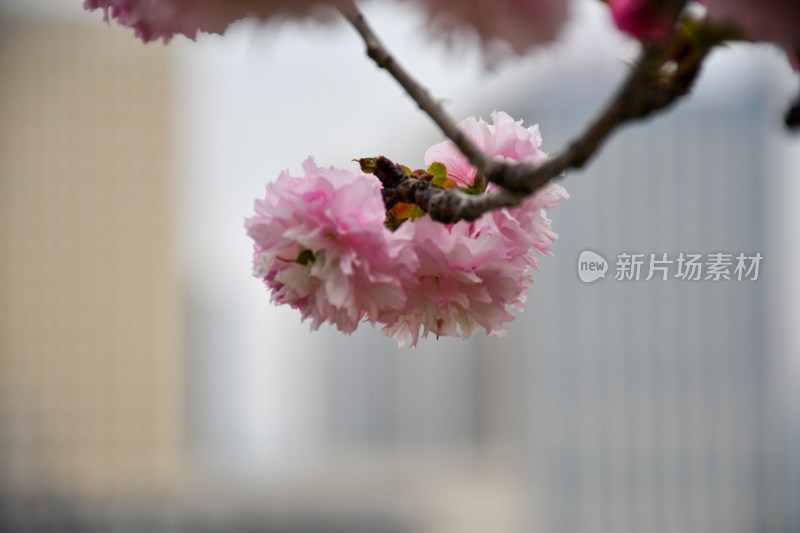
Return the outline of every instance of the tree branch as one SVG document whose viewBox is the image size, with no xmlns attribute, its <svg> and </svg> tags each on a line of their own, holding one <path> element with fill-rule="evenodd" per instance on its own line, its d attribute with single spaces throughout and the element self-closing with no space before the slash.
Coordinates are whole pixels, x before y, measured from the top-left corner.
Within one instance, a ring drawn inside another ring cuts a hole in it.
<svg viewBox="0 0 800 533">
<path fill-rule="evenodd" d="M 686 36 L 677 32 L 669 44 L 650 44 L 645 46 L 640 56 L 615 96 L 594 121 L 560 153 L 538 164 L 492 160 L 477 147 L 455 124 L 442 107 L 392 56 L 379 40 L 355 4 L 341 11 L 365 42 L 368 56 L 381 68 L 387 70 L 426 114 L 432 119 L 479 172 L 502 189 L 484 195 L 472 196 L 457 190 L 445 190 L 418 179 L 401 180 L 402 188 L 384 192 L 385 199 L 415 203 L 430 213 L 432 217 L 443 222 L 454 222 L 461 219 L 473 220 L 488 210 L 518 205 L 524 196 L 531 194 L 550 181 L 563 175 L 567 169 L 582 167 L 596 153 L 602 144 L 617 127 L 629 121 L 645 117 L 670 105 L 689 92 L 710 47 L 692 47 Z M 686 0 L 667 0 L 662 7 L 676 18 L 686 4 Z"/>
<path fill-rule="evenodd" d="M 418 177 L 407 175 L 400 166 L 382 156 L 375 159 L 375 174 L 383 185 L 383 198 L 387 211 L 400 202 L 415 204 L 428 213 L 434 220 L 444 223 L 452 223 L 462 220 L 473 221 L 490 210 L 518 205 L 526 195 L 522 193 L 500 188 L 494 191 L 476 195 L 472 195 L 458 189 L 445 189 L 431 183 L 432 174 L 425 174 Z"/>
<path fill-rule="evenodd" d="M 644 49 L 633 68 L 613 99 L 579 136 L 572 141 L 565 150 L 535 166 L 527 163 L 511 163 L 500 161 L 491 161 L 485 174 L 489 180 L 506 188 L 526 193 L 531 193 L 569 169 L 583 167 L 597 152 L 600 147 L 618 127 L 629 121 L 646 117 L 669 106 L 689 92 L 699 72 L 699 67 L 707 52 L 691 59 L 692 63 L 686 70 L 677 72 L 672 77 L 668 72 L 671 67 L 678 67 L 665 60 L 666 47 L 652 44 Z"/>
<path fill-rule="evenodd" d="M 378 38 L 358 8 L 353 3 L 349 8 L 339 10 L 342 14 L 357 31 L 365 42 L 367 54 L 379 67 L 385 69 L 403 88 L 410 97 L 417 103 L 418 107 L 432 119 L 449 139 L 453 141 L 470 162 L 482 175 L 490 160 L 456 125 L 452 118 L 446 113 L 439 102 L 430 96 L 429 92 L 410 75 L 393 57 Z"/>
</svg>

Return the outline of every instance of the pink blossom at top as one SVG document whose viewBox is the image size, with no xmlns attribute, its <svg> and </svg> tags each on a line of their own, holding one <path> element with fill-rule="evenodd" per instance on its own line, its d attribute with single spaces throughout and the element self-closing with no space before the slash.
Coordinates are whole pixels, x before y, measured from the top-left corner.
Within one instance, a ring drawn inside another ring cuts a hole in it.
<svg viewBox="0 0 800 533">
<path fill-rule="evenodd" d="M 417 266 L 416 258 L 405 250 L 407 243 L 401 235 L 395 235 L 384 226 L 385 212 L 379 182 L 374 176 L 330 168 L 318 168 L 310 158 L 304 164 L 305 177 L 295 178 L 285 172 L 273 183 L 268 184 L 265 198 L 255 202 L 255 215 L 246 221 L 246 229 L 255 242 L 254 273 L 271 289 L 273 302 L 287 304 L 301 311 L 303 319 L 312 318 L 312 329 L 317 329 L 322 323 L 329 322 L 345 333 L 353 332 L 361 320 L 389 322 L 406 306 L 408 285 L 417 283 L 412 273 Z"/>
<path fill-rule="evenodd" d="M 507 246 L 515 246 L 519 250 L 535 249 L 543 254 L 549 254 L 549 245 L 558 237 L 550 228 L 550 222 L 542 210 L 560 205 L 562 199 L 569 198 L 566 190 L 558 184 L 549 184 L 527 198 L 517 208 L 495 210 L 474 223 L 483 225 L 489 220 L 493 221 L 498 231 L 508 242 Z M 548 155 L 540 149 L 542 138 L 538 125 L 524 127 L 521 120 L 517 122 L 506 113 L 494 111 L 490 116 L 492 123 L 472 117 L 465 119 L 458 125 L 480 149 L 495 159 L 531 163 L 542 162 Z M 462 186 L 470 186 L 474 181 L 477 171 L 451 141 L 445 141 L 431 147 L 425 154 L 426 166 L 438 161 L 445 164 L 448 170 L 448 176 Z M 533 266 L 539 265 L 534 257 Z M 496 186 L 489 184 L 489 191 Z"/>
<path fill-rule="evenodd" d="M 351 0 L 84 0 L 84 9 L 104 9 L 107 20 L 114 17 L 120 24 L 133 28 L 136 36 L 146 42 L 161 38 L 167 43 L 175 34 L 182 34 L 194 39 L 198 31 L 222 33 L 230 23 L 250 15 L 263 19 L 279 16 L 300 16 L 318 12 L 320 7 L 347 7 Z M 461 25 L 473 26 L 485 40 L 502 39 L 510 43 L 517 52 L 524 52 L 533 45 L 554 39 L 567 19 L 567 0 L 500 0 L 493 2 L 485 0 L 414 0 L 428 9 L 437 27 L 449 30 Z"/>
<path fill-rule="evenodd" d="M 754 41 L 768 41 L 773 42 L 781 46 L 787 51 L 790 61 L 796 70 L 800 70 L 800 0 L 701 0 L 708 10 L 707 15 L 710 20 L 719 23 L 732 25 L 742 29 L 745 33 L 746 37 Z"/>
<path fill-rule="evenodd" d="M 415 0 L 428 10 L 436 27 L 450 29 L 463 25 L 474 28 L 485 41 L 500 39 L 509 43 L 516 52 L 521 53 L 526 51 L 534 45 L 554 40 L 566 22 L 569 12 L 569 1 L 563 0 Z"/>
<path fill-rule="evenodd" d="M 522 126 L 522 121 L 514 121 L 507 113 L 494 111 L 491 115 L 492 123 L 472 117 L 462 120 L 458 125 L 481 150 L 491 157 L 502 160 L 521 161 L 532 163 L 546 159 L 547 155 L 539 149 L 542 143 L 542 138 L 537 124 L 526 128 Z M 462 186 L 470 186 L 474 180 L 477 171 L 469 162 L 452 141 L 444 141 L 429 148 L 425 155 L 425 164 L 429 165 L 435 162 L 441 162 L 447 166 L 449 177 Z"/>
<path fill-rule="evenodd" d="M 316 0 L 84 0 L 84 8 L 88 10 L 104 9 L 106 21 L 111 17 L 121 24 L 133 28 L 136 36 L 146 43 L 160 38 L 167 43 L 175 34 L 182 34 L 194 39 L 198 31 L 213 33 L 223 33 L 230 23 L 250 15 L 263 19 L 277 16 L 309 14 L 315 6 L 326 4 L 334 6 L 345 5 L 347 0 L 327 0 L 323 2 Z"/>
<path fill-rule="evenodd" d="M 550 229 L 550 221 L 543 210 L 558 206 L 569 195 L 562 186 L 550 183 L 525 199 L 521 205 L 515 208 L 494 210 L 472 224 L 482 227 L 491 222 L 494 226 L 492 231 L 504 238 L 507 246 L 520 255 L 533 249 L 545 255 L 550 253 L 549 245 L 557 239 L 557 235 Z M 492 123 L 471 117 L 459 122 L 459 128 L 466 133 L 475 144 L 489 156 L 499 160 L 518 161 L 530 163 L 540 162 L 547 158 L 546 153 L 540 150 L 542 139 L 538 125 L 523 127 L 522 120 L 516 121 L 506 113 L 494 111 L 490 116 Z M 448 176 L 462 186 L 470 186 L 474 181 L 477 171 L 451 141 L 445 141 L 429 148 L 425 155 L 426 166 L 438 161 L 445 164 L 448 170 Z M 538 268 L 538 259 L 533 257 L 530 265 Z M 494 184 L 489 184 L 489 190 L 495 188 Z"/>
<path fill-rule="evenodd" d="M 663 12 L 662 3 L 655 0 L 607 0 L 607 4 L 611 10 L 612 16 L 618 28 L 641 41 L 663 41 L 670 37 L 675 23 L 675 19 Z"/>
</svg>

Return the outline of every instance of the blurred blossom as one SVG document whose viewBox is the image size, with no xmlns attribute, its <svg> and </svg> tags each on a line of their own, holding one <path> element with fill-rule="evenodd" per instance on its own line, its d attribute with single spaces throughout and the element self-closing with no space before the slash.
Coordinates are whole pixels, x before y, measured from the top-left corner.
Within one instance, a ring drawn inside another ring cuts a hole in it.
<svg viewBox="0 0 800 533">
<path fill-rule="evenodd" d="M 674 18 L 664 12 L 662 3 L 651 0 L 608 0 L 608 4 L 615 22 L 618 28 L 641 41 L 662 41 L 670 37 L 674 24 Z"/>
<path fill-rule="evenodd" d="M 556 39 L 568 17 L 568 2 L 564 0 L 500 0 L 496 1 L 478 0 L 416 0 L 427 9 L 436 28 L 448 31 L 456 28 L 460 25 L 466 25 L 476 29 L 484 41 L 500 39 L 508 42 L 516 52 L 523 53 L 535 45 Z"/>
<path fill-rule="evenodd" d="M 708 18 L 718 23 L 728 24 L 743 30 L 747 38 L 754 41 L 766 41 L 773 42 L 781 46 L 787 51 L 790 61 L 796 70 L 800 69 L 800 2 L 796 0 L 766 0 L 757 2 L 753 0 L 702 0 L 708 10 Z"/>
<path fill-rule="evenodd" d="M 147 42 L 161 38 L 167 43 L 175 34 L 182 34 L 194 39 L 197 32 L 223 33 L 229 24 L 247 16 L 253 16 L 264 20 L 278 16 L 320 15 L 324 7 L 346 7 L 351 4 L 350 0 L 98 0 L 84 0 L 84 8 L 90 10 L 103 9 L 107 20 L 111 17 L 121 24 L 133 28 L 137 37 Z M 496 2 L 481 0 L 415 0 L 428 10 L 437 29 L 448 32 L 464 24 L 474 27 L 484 40 L 504 39 L 518 52 L 524 52 L 533 45 L 554 39 L 567 19 L 567 2 L 558 0 L 504 0 Z"/>
<path fill-rule="evenodd" d="M 177 34 L 182 34 L 194 40 L 198 31 L 213 33 L 223 33 L 230 23 L 248 16 L 254 16 L 263 20 L 278 16 L 295 16 L 321 13 L 316 8 L 325 3 L 335 7 L 349 4 L 348 0 L 329 0 L 322 2 L 315 0 L 84 0 L 84 8 L 88 10 L 104 9 L 106 21 L 112 18 L 123 25 L 133 28 L 136 36 L 145 42 L 161 39 L 167 42 Z"/>
</svg>

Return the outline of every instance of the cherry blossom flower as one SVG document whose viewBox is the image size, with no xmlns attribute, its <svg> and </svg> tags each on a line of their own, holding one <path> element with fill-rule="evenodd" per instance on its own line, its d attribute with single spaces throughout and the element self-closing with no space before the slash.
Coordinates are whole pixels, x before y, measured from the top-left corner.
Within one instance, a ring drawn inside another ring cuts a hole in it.
<svg viewBox="0 0 800 533">
<path fill-rule="evenodd" d="M 675 23 L 674 18 L 664 13 L 662 3 L 652 0 L 607 0 L 607 4 L 611 10 L 612 16 L 618 28 L 641 41 L 665 41 L 671 34 Z"/>
<path fill-rule="evenodd" d="M 506 304 L 520 304 L 521 295 L 531 285 L 509 261 L 517 260 L 491 230 L 482 232 L 469 223 L 462 222 L 449 226 L 432 221 L 429 217 L 423 217 L 401 227 L 397 233 L 409 235 L 408 243 L 413 249 L 419 263 L 415 273 L 419 283 L 409 296 L 405 312 L 384 330 L 384 334 L 396 336 L 402 344 L 409 333 L 412 338 L 412 345 L 416 345 L 421 327 L 423 338 L 430 332 L 438 336 L 471 337 L 482 325 L 491 336 L 505 334 L 502 324 L 514 318 L 506 310 Z"/>
<path fill-rule="evenodd" d="M 800 68 L 800 3 L 795 0 L 700 0 L 707 10 L 707 19 L 716 25 L 729 27 L 741 31 L 746 39 L 754 41 L 768 41 L 778 44 L 786 50 L 790 61 L 796 70 Z M 653 0 L 605 0 L 619 29 L 642 41 L 660 41 L 669 37 L 673 26 L 673 20 L 663 13 L 663 3 Z"/>
<path fill-rule="evenodd" d="M 277 16 L 291 16 L 307 15 L 326 3 L 334 7 L 347 5 L 347 0 L 327 0 L 323 2 L 319 0 L 84 0 L 84 8 L 88 10 L 104 9 L 106 21 L 112 18 L 123 25 L 133 28 L 136 36 L 145 42 L 161 39 L 166 43 L 177 34 L 182 34 L 194 40 L 198 31 L 213 33 L 223 33 L 231 23 L 247 16 L 254 16 L 264 20 Z"/>
<path fill-rule="evenodd" d="M 509 43 L 515 52 L 524 53 L 534 45 L 554 40 L 558 35 L 568 18 L 569 2 L 564 0 L 416 0 L 429 11 L 436 27 L 450 30 L 462 25 L 474 28 L 485 41 L 500 39 Z"/>
<path fill-rule="evenodd" d="M 448 226 L 423 217 L 401 227 L 397 233 L 406 233 L 419 263 L 415 273 L 418 283 L 415 290 L 409 294 L 405 312 L 384 329 L 384 334 L 395 336 L 402 345 L 410 334 L 414 346 L 420 336 L 425 337 L 430 333 L 440 336 L 450 336 L 467 339 L 483 327 L 490 336 L 504 336 L 508 333 L 503 324 L 515 318 L 507 311 L 510 306 L 522 311 L 526 292 L 534 283 L 528 272 L 530 266 L 537 266 L 534 255 L 528 250 L 522 250 L 502 238 L 501 229 L 495 226 L 492 219 L 487 216 L 474 223 L 461 222 Z"/>
<path fill-rule="evenodd" d="M 507 242 L 506 246 L 522 251 L 534 249 L 545 255 L 550 253 L 549 245 L 558 237 L 550 228 L 550 222 L 542 210 L 559 206 L 562 199 L 569 198 L 566 190 L 558 184 L 549 184 L 525 199 L 521 205 L 515 208 L 495 210 L 475 222 L 485 224 L 487 217 L 492 220 L 498 232 Z M 542 139 L 538 125 L 524 127 L 521 120 L 516 122 L 506 112 L 493 112 L 490 117 L 493 123 L 471 117 L 462 121 L 459 126 L 484 153 L 496 159 L 532 163 L 540 162 L 547 158 L 547 154 L 540 150 Z M 426 152 L 425 161 L 427 165 L 437 162 L 445 164 L 448 170 L 448 176 L 462 186 L 469 186 L 474 183 L 477 171 L 451 141 L 445 141 L 432 147 Z M 539 261 L 534 258 L 532 266 L 537 266 Z M 496 187 L 489 184 L 487 191 Z"/>
<path fill-rule="evenodd" d="M 133 28 L 136 36 L 146 42 L 161 39 L 167 42 L 176 34 L 182 34 L 194 39 L 198 31 L 213 33 L 223 33 L 230 23 L 248 16 L 253 16 L 264 20 L 278 16 L 320 15 L 325 7 L 347 7 L 351 0 L 84 0 L 84 9 L 104 9 L 106 20 L 113 18 L 123 25 Z M 518 52 L 524 52 L 533 45 L 554 39 L 567 19 L 567 2 L 560 0 L 502 0 L 495 2 L 480 0 L 414 0 L 429 11 L 437 28 L 451 30 L 461 25 L 473 26 L 485 40 L 504 39 Z"/>
<path fill-rule="evenodd" d="M 331 168 L 321 169 L 310 158 L 304 164 L 305 177 L 295 178 L 284 172 L 277 181 L 268 185 L 265 199 L 255 202 L 256 214 L 245 222 L 248 233 L 255 241 L 254 274 L 262 279 L 272 292 L 274 303 L 289 305 L 301 311 L 303 319 L 311 318 L 313 330 L 328 321 L 346 334 L 354 331 L 361 320 L 388 322 L 392 320 L 406 305 L 408 284 L 417 283 L 412 273 L 417 266 L 416 258 L 407 252 L 404 238 L 391 232 L 384 226 L 385 212 L 378 180 L 374 176 Z"/>
<path fill-rule="evenodd" d="M 550 244 L 558 237 L 551 229 L 543 209 L 557 206 L 568 196 L 562 186 L 551 184 L 528 198 L 517 208 L 495 210 L 472 222 L 462 221 L 452 225 L 437 224 L 425 216 L 404 225 L 396 232 L 404 236 L 420 262 L 416 274 L 418 281 L 417 290 L 409 295 L 405 313 L 383 330 L 385 334 L 395 336 L 401 344 L 410 334 L 413 346 L 422 337 L 432 333 L 438 336 L 456 336 L 462 339 L 469 338 L 482 326 L 490 336 L 503 336 L 507 334 L 504 324 L 514 319 L 508 309 L 523 310 L 527 291 L 533 284 L 530 269 L 539 267 L 539 260 L 534 252 L 550 255 Z M 532 162 L 545 158 L 546 154 L 538 149 L 542 141 L 538 126 L 524 127 L 504 112 L 491 114 L 492 124 L 471 117 L 458 125 L 485 153 L 496 158 Z M 462 186 L 471 186 L 475 183 L 476 171 L 451 141 L 446 141 L 430 148 L 424 157 L 427 165 L 437 162 L 447 165 L 448 177 Z"/>
<path fill-rule="evenodd" d="M 545 159 L 548 155 L 539 149 L 542 143 L 542 138 L 537 124 L 526 128 L 522 126 L 522 121 L 515 121 L 507 113 L 494 111 L 490 116 L 492 124 L 472 117 L 462 120 L 458 125 L 484 153 L 496 159 L 534 163 Z M 444 141 L 429 148 L 425 156 L 426 166 L 436 162 L 444 163 L 448 170 L 448 176 L 462 186 L 472 185 L 477 172 L 452 141 Z"/>
<path fill-rule="evenodd" d="M 317 167 L 310 158 L 303 166 L 306 177 L 296 178 L 284 172 L 277 181 L 268 185 L 266 197 L 255 204 L 256 214 L 245 222 L 249 235 L 255 240 L 254 272 L 270 289 L 274 303 L 291 305 L 312 321 L 312 330 L 327 322 L 346 333 L 352 333 L 361 321 L 384 324 L 383 334 L 395 337 L 402 346 L 410 336 L 412 346 L 429 334 L 467 339 L 483 327 L 490 336 L 506 335 L 505 324 L 513 319 L 511 309 L 523 310 L 527 291 L 532 285 L 531 269 L 540 267 L 538 255 L 550 254 L 550 244 L 557 238 L 543 210 L 558 206 L 567 193 L 558 185 L 548 185 L 515 208 L 495 210 L 472 222 L 442 224 L 426 216 L 406 220 L 393 232 L 386 225 L 386 212 L 379 180 L 373 175 Z M 526 128 L 504 113 L 492 113 L 492 124 L 469 118 L 459 126 L 492 157 L 531 162 L 547 157 L 539 148 L 542 140 L 537 126 Z M 438 162 L 447 165 L 450 178 L 464 188 L 475 184 L 476 172 L 450 142 L 434 145 L 426 154 L 426 163 Z"/>
</svg>

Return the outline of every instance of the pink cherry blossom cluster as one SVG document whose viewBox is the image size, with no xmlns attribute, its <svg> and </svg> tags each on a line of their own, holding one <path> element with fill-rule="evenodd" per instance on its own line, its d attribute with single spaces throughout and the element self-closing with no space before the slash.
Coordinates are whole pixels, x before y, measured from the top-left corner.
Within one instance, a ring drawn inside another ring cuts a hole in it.
<svg viewBox="0 0 800 533">
<path fill-rule="evenodd" d="M 784 48 L 790 62 L 796 70 L 800 69 L 800 2 L 794 0 L 700 0 L 707 10 L 707 18 L 712 24 L 739 30 L 743 33 L 743 38 L 754 41 L 767 41 L 775 43 Z M 662 41 L 669 37 L 675 22 L 664 15 L 664 4 L 659 0 L 604 0 L 610 8 L 615 23 L 619 29 L 642 41 Z"/>
<path fill-rule="evenodd" d="M 251 15 L 263 20 L 278 17 L 318 14 L 325 8 L 346 8 L 353 0 L 83 0 L 87 10 L 103 9 L 107 20 L 113 18 L 123 25 L 133 28 L 137 37 L 146 42 L 159 39 L 168 41 L 178 33 L 194 39 L 197 32 L 223 33 L 231 22 Z M 485 42 L 499 39 L 509 43 L 516 52 L 523 53 L 533 46 L 556 38 L 567 21 L 569 2 L 564 0 L 402 0 L 420 5 L 427 11 L 435 27 L 446 31 L 463 26 L 474 28 Z M 775 42 L 786 49 L 795 68 L 800 66 L 800 1 L 791 0 L 700 0 L 707 7 L 709 20 L 741 29 L 749 39 Z M 675 22 L 665 15 L 663 3 L 657 0 L 603 0 L 608 4 L 614 21 L 621 30 L 643 41 L 662 40 L 669 37 Z"/>
<path fill-rule="evenodd" d="M 145 41 L 160 39 L 167 41 L 178 33 L 194 39 L 198 31 L 222 33 L 230 23 L 247 16 L 253 16 L 264 20 L 275 17 L 308 15 L 326 7 L 346 8 L 353 0 L 83 0 L 87 10 L 104 9 L 106 19 L 113 18 L 123 25 L 133 28 L 137 37 Z M 568 1 L 562 0 L 405 0 L 421 5 L 429 14 L 435 26 L 448 30 L 460 26 L 473 27 L 486 42 L 499 38 L 510 44 L 515 51 L 522 53 L 532 46 L 556 38 L 568 19 Z M 795 0 L 701 0 L 708 10 L 710 20 L 742 29 L 748 39 L 775 42 L 786 49 L 795 68 L 800 67 L 800 2 Z M 643 41 L 660 40 L 668 37 L 674 22 L 664 15 L 662 2 L 655 0 L 603 0 L 608 4 L 615 22 L 620 29 Z"/>
<path fill-rule="evenodd" d="M 113 18 L 123 25 L 133 28 L 136 36 L 146 42 L 159 39 L 169 41 L 175 34 L 182 34 L 194 39 L 198 31 L 221 33 L 233 22 L 247 16 L 253 16 L 263 20 L 275 17 L 298 16 L 323 13 L 324 7 L 343 8 L 351 4 L 353 0 L 84 0 L 84 9 L 104 9 L 106 20 Z M 517 52 L 523 52 L 532 45 L 554 39 L 567 19 L 568 2 L 563 0 L 403 0 L 421 4 L 428 12 L 435 27 L 448 31 L 464 24 L 476 29 L 485 40 L 502 39 L 510 43 Z"/>
<path fill-rule="evenodd" d="M 181 34 L 194 39 L 198 31 L 210 33 L 223 33 L 231 23 L 248 16 L 252 16 L 264 20 L 275 17 L 300 16 L 320 13 L 315 8 L 326 5 L 334 7 L 342 7 L 350 3 L 351 0 L 150 0 L 84 0 L 84 9 L 91 10 L 100 9 L 104 11 L 106 22 L 112 18 L 123 25 L 134 29 L 135 36 L 145 42 L 161 39 L 166 42 L 176 35 Z"/>
<path fill-rule="evenodd" d="M 395 232 L 386 227 L 380 181 L 373 175 L 319 167 L 310 159 L 303 165 L 305 177 L 292 177 L 286 172 L 267 186 L 266 198 L 255 201 L 255 215 L 246 221 L 246 229 L 255 242 L 254 274 L 263 280 L 272 293 L 273 302 L 297 308 L 315 329 L 326 322 L 349 334 L 363 321 L 384 324 L 383 334 L 395 337 L 402 346 L 410 336 L 412 346 L 429 334 L 467 338 L 483 327 L 491 337 L 506 335 L 504 324 L 512 320 L 511 307 L 522 311 L 526 292 L 532 286 L 531 267 L 539 269 L 538 254 L 550 255 L 550 244 L 557 238 L 543 209 L 558 206 L 567 195 L 562 186 L 550 184 L 514 208 L 495 210 L 472 222 L 463 221 L 446 226 L 425 216 L 404 222 Z M 547 157 L 539 148 L 541 139 L 537 125 L 526 128 L 503 113 L 492 113 L 492 124 L 471 117 L 459 125 L 485 152 L 497 158 L 532 162 Z M 449 140 L 430 148 L 425 157 L 426 164 L 441 163 L 447 167 L 449 177 L 462 187 L 473 184 L 477 173 Z"/>
<path fill-rule="evenodd" d="M 669 38 L 674 26 L 675 21 L 662 12 L 663 7 L 662 3 L 652 0 L 607 0 L 614 22 L 619 29 L 642 41 L 663 41 Z"/>
</svg>

